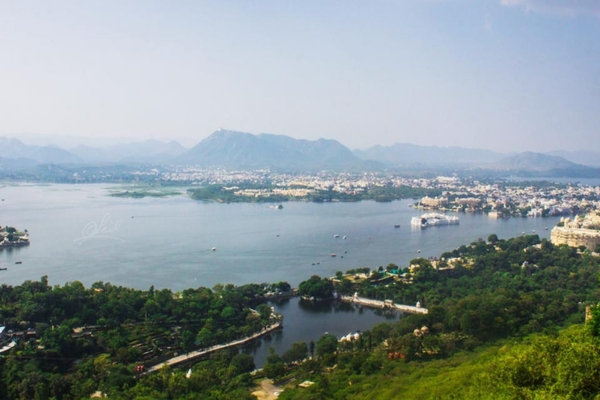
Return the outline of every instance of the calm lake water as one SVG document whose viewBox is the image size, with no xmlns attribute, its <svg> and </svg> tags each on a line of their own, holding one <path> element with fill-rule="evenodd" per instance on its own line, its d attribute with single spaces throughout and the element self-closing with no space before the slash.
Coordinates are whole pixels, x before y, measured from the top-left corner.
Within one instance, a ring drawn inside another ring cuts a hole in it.
<svg viewBox="0 0 600 400">
<path fill-rule="evenodd" d="M 409 261 L 418 256 L 433 256 L 495 233 L 502 239 L 534 231 L 546 238 L 559 218 L 513 218 L 506 220 L 491 219 L 482 214 L 459 214 L 460 225 L 415 229 L 410 226 L 410 218 L 422 213 L 408 207 L 412 200 L 383 203 L 370 202 L 321 204 L 298 202 L 285 203 L 283 209 L 277 210 L 265 204 L 225 204 L 198 202 L 184 197 L 130 199 L 107 197 L 109 186 L 103 185 L 0 186 L 0 224 L 29 230 L 32 243 L 29 247 L 0 252 L 0 265 L 9 269 L 0 273 L 1 283 L 20 284 L 26 279 L 37 280 L 47 274 L 52 285 L 78 280 L 88 286 L 97 280 L 147 290 L 151 285 L 176 291 L 191 287 L 211 287 L 218 283 L 245 284 L 286 280 L 294 286 L 312 275 L 329 276 L 337 271 L 366 266 L 373 268 L 391 263 L 406 267 Z"/>
<path fill-rule="evenodd" d="M 277 312 L 284 314 L 283 329 L 257 341 L 243 350 L 254 356 L 255 363 L 259 368 L 265 363 L 269 347 L 273 347 L 277 353 L 281 355 L 290 348 L 294 342 L 304 342 L 308 343 L 312 340 L 316 343 L 320 336 L 327 333 L 340 337 L 358 331 L 363 331 L 371 328 L 378 323 L 394 321 L 401 317 L 402 313 L 368 308 L 347 303 L 337 302 L 331 302 L 313 303 L 302 301 L 298 298 L 294 298 L 282 302 L 272 303 Z"/>
<path fill-rule="evenodd" d="M 52 285 L 78 280 L 88 287 L 97 280 L 145 290 L 152 286 L 178 291 L 191 287 L 211 287 L 218 283 L 236 284 L 285 281 L 295 286 L 312 275 L 331 276 L 337 271 L 360 267 L 376 268 L 392 263 L 405 267 L 412 258 L 434 256 L 496 233 L 501 239 L 535 231 L 542 237 L 547 237 L 559 218 L 513 218 L 506 220 L 492 219 L 482 214 L 459 214 L 460 225 L 415 229 L 410 226 L 410 219 L 422 213 L 409 207 L 413 200 L 384 203 L 369 202 L 320 204 L 299 202 L 284 203 L 284 209 L 275 209 L 266 204 L 221 204 L 194 201 L 186 197 L 131 199 L 108 197 L 108 185 L 0 185 L 0 224 L 29 230 L 31 246 L 0 252 L 0 266 L 9 268 L 0 272 L 0 282 L 15 285 L 47 275 Z M 255 352 L 257 364 L 261 365 L 269 345 L 281 353 L 289 348 L 293 342 L 315 340 L 326 331 L 339 336 L 355 331 L 367 329 L 390 317 L 375 311 L 327 304 L 316 307 L 305 307 L 293 299 L 274 306 L 284 314 L 284 330 L 263 343 Z"/>
</svg>

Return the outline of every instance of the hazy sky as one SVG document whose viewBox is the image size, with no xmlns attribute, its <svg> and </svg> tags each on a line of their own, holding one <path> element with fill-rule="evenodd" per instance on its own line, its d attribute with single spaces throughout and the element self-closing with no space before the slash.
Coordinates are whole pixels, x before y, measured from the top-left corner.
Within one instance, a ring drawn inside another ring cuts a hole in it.
<svg viewBox="0 0 600 400">
<path fill-rule="evenodd" d="M 309 139 L 332 138 L 354 149 L 403 142 L 425 145 L 476 147 L 501 151 L 600 150 L 600 0 L 472 0 L 208 1 L 58 1 L 0 0 L 0 135 L 15 136 L 24 133 L 176 140 L 191 146 L 220 127 L 254 133 L 268 132 Z"/>
</svg>

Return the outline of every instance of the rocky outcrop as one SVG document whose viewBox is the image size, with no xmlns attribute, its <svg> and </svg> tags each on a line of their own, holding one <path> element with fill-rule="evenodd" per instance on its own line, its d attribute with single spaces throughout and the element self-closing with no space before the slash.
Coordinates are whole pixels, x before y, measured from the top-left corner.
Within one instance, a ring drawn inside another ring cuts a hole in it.
<svg viewBox="0 0 600 400">
<path fill-rule="evenodd" d="M 597 212 L 593 212 L 585 216 L 577 216 L 572 220 L 568 218 L 562 218 L 560 223 L 551 232 L 551 242 L 556 245 L 566 244 L 573 247 L 584 246 L 591 250 L 595 250 L 600 243 L 600 214 Z"/>
</svg>

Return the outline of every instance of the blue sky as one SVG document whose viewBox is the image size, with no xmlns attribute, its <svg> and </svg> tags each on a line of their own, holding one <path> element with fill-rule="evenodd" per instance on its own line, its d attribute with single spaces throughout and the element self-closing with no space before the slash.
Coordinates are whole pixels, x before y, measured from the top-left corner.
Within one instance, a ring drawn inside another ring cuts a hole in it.
<svg viewBox="0 0 600 400">
<path fill-rule="evenodd" d="M 399 143 L 480 148 L 502 151 L 600 150 L 600 0 L 531 0 L 233 1 L 0 1 L 0 135 L 13 136 L 29 133 L 79 136 L 175 140 L 191 146 L 220 127 L 254 133 L 269 132 L 307 139 L 332 138 L 352 148 Z"/>
</svg>

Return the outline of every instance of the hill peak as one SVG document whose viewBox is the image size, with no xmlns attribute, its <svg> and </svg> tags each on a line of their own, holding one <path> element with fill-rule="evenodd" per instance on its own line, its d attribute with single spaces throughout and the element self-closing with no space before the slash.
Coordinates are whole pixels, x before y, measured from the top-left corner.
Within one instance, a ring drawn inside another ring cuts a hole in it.
<svg viewBox="0 0 600 400">
<path fill-rule="evenodd" d="M 347 148 L 335 140 L 323 139 L 314 140 L 298 139 L 283 135 L 264 133 L 256 135 L 249 133 L 225 129 L 219 129 L 203 140 L 186 153 L 183 158 L 186 162 L 204 166 L 217 166 L 231 168 L 256 168 L 271 167 L 284 169 L 305 170 L 343 170 L 360 168 L 364 163 Z"/>
</svg>

